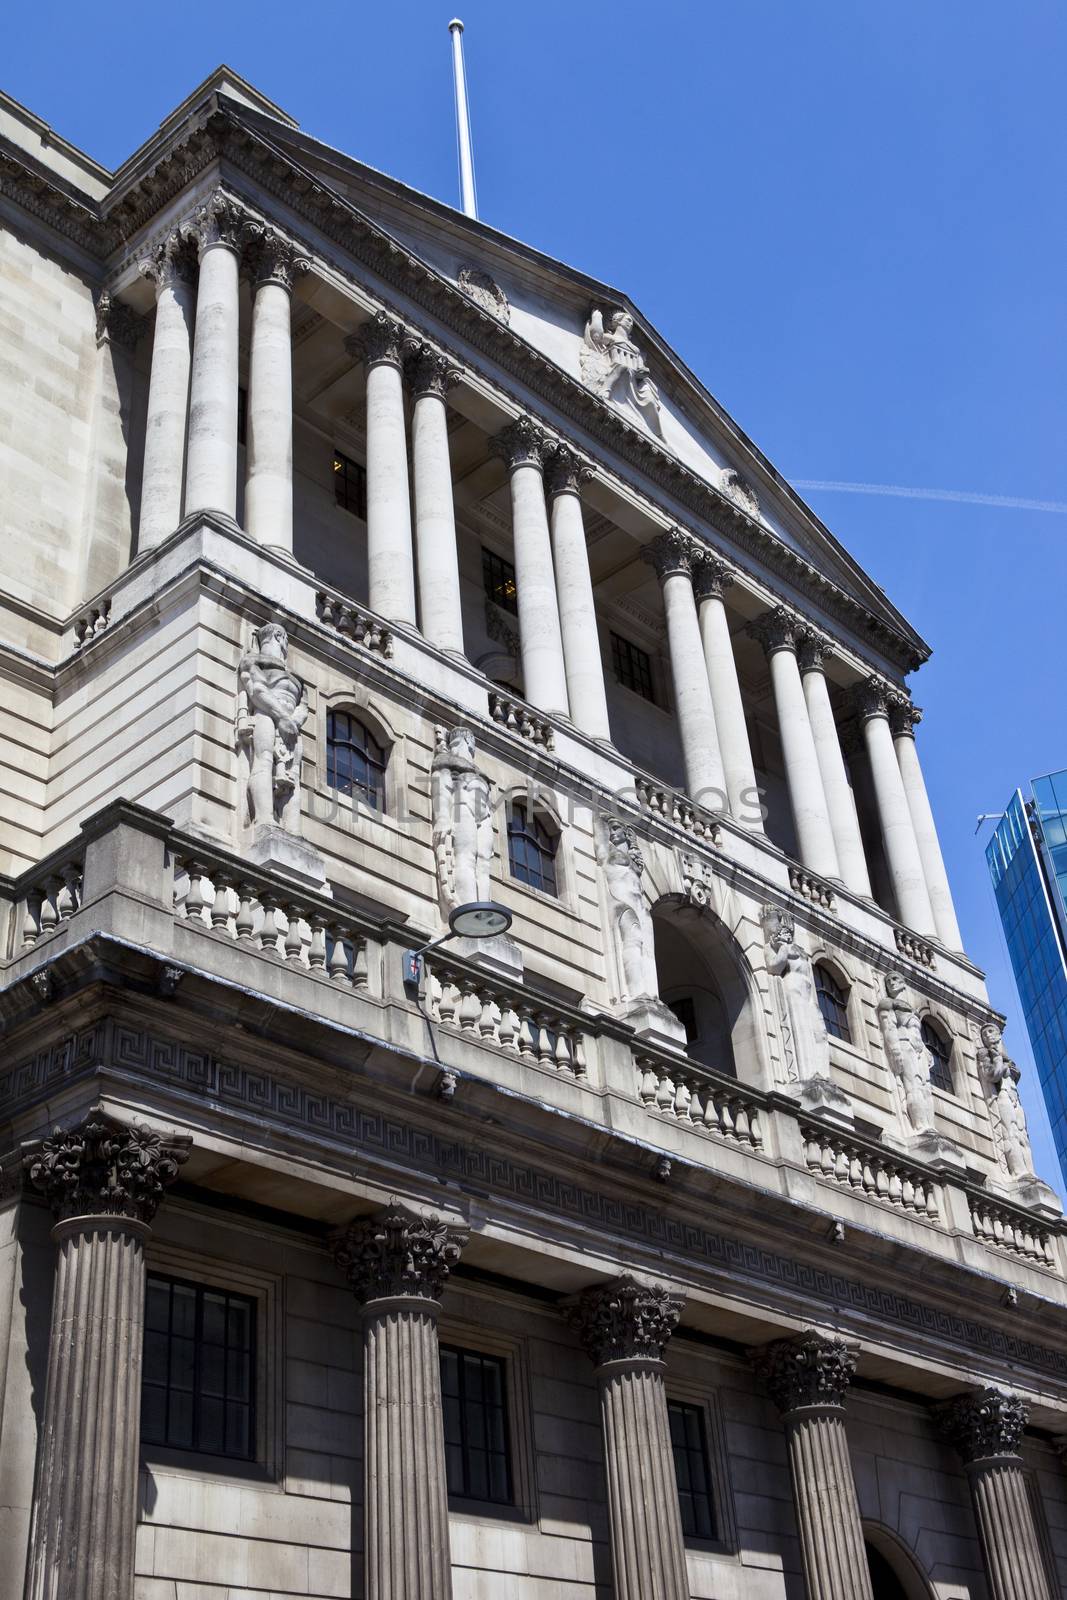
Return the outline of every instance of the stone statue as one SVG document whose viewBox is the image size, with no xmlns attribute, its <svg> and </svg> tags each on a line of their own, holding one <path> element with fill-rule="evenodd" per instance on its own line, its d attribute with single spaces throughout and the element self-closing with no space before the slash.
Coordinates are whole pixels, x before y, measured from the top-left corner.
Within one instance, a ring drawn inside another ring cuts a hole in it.
<svg viewBox="0 0 1067 1600">
<path fill-rule="evenodd" d="M 907 994 L 905 980 L 900 972 L 890 972 L 885 979 L 885 994 L 878 1004 L 878 1018 L 889 1064 L 899 1088 L 907 1121 L 915 1134 L 930 1134 L 934 1132 L 934 1104 L 931 1084 L 932 1058 L 922 1038 L 921 1020 Z"/>
<path fill-rule="evenodd" d="M 300 778 L 303 743 L 301 733 L 309 713 L 306 685 L 287 665 L 288 635 L 281 625 L 271 621 L 254 630 L 253 645 L 240 662 L 236 743 L 248 762 L 247 789 L 249 819 L 257 825 L 276 823 L 294 835 L 300 833 Z"/>
<path fill-rule="evenodd" d="M 460 726 L 448 732 L 442 728 L 437 729 L 437 747 L 431 767 L 432 840 L 437 867 L 441 909 L 446 917 L 456 906 L 490 898 L 490 872 L 495 847 L 491 801 L 491 782 L 475 763 L 475 736 L 469 728 Z"/>
<path fill-rule="evenodd" d="M 620 310 L 611 316 L 609 329 L 605 328 L 602 310 L 593 309 L 586 327 L 580 358 L 582 379 L 600 398 L 633 405 L 653 428 L 659 431 L 660 398 L 643 355 L 633 340 L 633 316 Z"/>
<path fill-rule="evenodd" d="M 786 910 L 769 905 L 764 908 L 762 919 L 765 942 L 767 972 L 778 981 L 779 1013 L 784 1027 L 787 1057 L 791 1057 L 790 1076 L 802 1084 L 810 1080 L 831 1080 L 829 1039 L 818 1003 L 811 959 L 796 942 L 794 921 Z"/>
<path fill-rule="evenodd" d="M 608 819 L 601 842 L 600 860 L 608 895 L 611 921 L 625 993 L 622 998 L 629 1004 L 658 999 L 658 985 L 652 917 L 642 884 L 644 861 L 633 827 L 615 819 Z"/>
<path fill-rule="evenodd" d="M 1034 1170 L 1032 1154 L 1025 1116 L 1018 1090 L 1020 1070 L 1004 1051 L 1000 1027 L 995 1022 L 987 1022 L 980 1030 L 980 1044 L 977 1054 L 979 1073 L 989 1104 L 996 1146 L 1001 1160 L 1013 1179 L 1034 1178 Z"/>
</svg>

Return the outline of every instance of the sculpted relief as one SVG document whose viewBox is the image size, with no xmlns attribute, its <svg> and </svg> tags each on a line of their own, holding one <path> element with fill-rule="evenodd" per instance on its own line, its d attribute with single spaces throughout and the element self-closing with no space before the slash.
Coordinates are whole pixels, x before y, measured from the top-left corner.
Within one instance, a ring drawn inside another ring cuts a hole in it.
<svg viewBox="0 0 1067 1600">
<path fill-rule="evenodd" d="M 629 313 L 618 311 L 611 315 L 609 325 L 605 328 L 603 312 L 596 307 L 591 313 L 586 326 L 580 357 L 582 380 L 601 398 L 622 405 L 631 405 L 655 432 L 660 432 L 660 398 L 643 355 L 633 339 L 633 318 Z"/>
<path fill-rule="evenodd" d="M 238 670 L 237 748 L 245 765 L 248 817 L 257 826 L 274 823 L 297 836 L 300 832 L 300 788 L 303 745 L 302 730 L 309 713 L 306 685 L 288 666 L 288 636 L 281 624 L 269 622 L 254 630 L 252 647 L 241 659 Z"/>
<path fill-rule="evenodd" d="M 490 780 L 475 763 L 475 736 L 469 728 L 458 727 L 449 731 L 437 729 L 437 745 L 431 768 L 432 841 L 437 870 L 441 910 L 445 918 L 456 906 L 490 898 L 490 877 L 494 843 Z"/>
<path fill-rule="evenodd" d="M 885 993 L 877 1008 L 880 1027 L 889 1065 L 897 1085 L 906 1125 L 914 1134 L 930 1134 L 934 1132 L 934 1102 L 931 1084 L 932 1058 L 922 1038 L 921 1020 L 907 993 L 904 977 L 898 972 L 890 972 L 885 979 Z"/>
<path fill-rule="evenodd" d="M 977 1057 L 980 1077 L 989 1105 L 998 1156 L 1012 1179 L 1029 1179 L 1034 1177 L 1034 1166 L 1025 1115 L 1018 1091 L 1020 1070 L 1004 1051 L 1000 1027 L 991 1022 L 982 1026 Z"/>
<path fill-rule="evenodd" d="M 623 1000 L 629 1004 L 659 1000 L 652 916 L 642 884 L 644 861 L 633 827 L 613 819 L 607 822 L 600 850 L 600 862 L 607 892 L 611 924 L 624 991 Z"/>
<path fill-rule="evenodd" d="M 781 908 L 768 905 L 764 908 L 762 920 L 764 933 L 766 968 L 774 982 L 790 1080 L 800 1084 L 819 1080 L 830 1081 L 830 1061 L 829 1040 L 818 1002 L 811 959 L 797 943 L 793 918 Z"/>
</svg>

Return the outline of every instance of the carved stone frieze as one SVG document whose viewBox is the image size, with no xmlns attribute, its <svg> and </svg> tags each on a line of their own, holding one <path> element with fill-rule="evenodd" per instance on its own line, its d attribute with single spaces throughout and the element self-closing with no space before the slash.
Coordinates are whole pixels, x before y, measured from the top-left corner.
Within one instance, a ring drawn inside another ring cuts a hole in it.
<svg viewBox="0 0 1067 1600">
<path fill-rule="evenodd" d="M 406 338 L 403 345 L 404 372 L 411 388 L 416 397 L 429 394 L 444 399 L 448 392 L 463 376 L 462 371 L 447 354 L 428 342 L 415 337 Z"/>
<path fill-rule="evenodd" d="M 684 1304 L 683 1298 L 658 1285 L 644 1284 L 627 1274 L 607 1284 L 594 1287 L 579 1295 L 564 1308 L 566 1317 L 595 1366 L 617 1361 L 660 1361 L 679 1320 Z"/>
<path fill-rule="evenodd" d="M 469 1237 L 467 1230 L 446 1225 L 437 1215 L 419 1213 L 393 1204 L 372 1217 L 357 1220 L 336 1234 L 332 1241 L 334 1258 L 360 1303 L 396 1298 L 415 1298 L 439 1303 L 447 1280 Z"/>
<path fill-rule="evenodd" d="M 543 469 L 546 454 L 552 442 L 549 435 L 530 417 L 522 415 L 489 440 L 489 453 L 504 459 L 510 471 L 527 464 Z"/>
<path fill-rule="evenodd" d="M 175 1181 L 190 1151 L 190 1136 L 164 1135 L 145 1125 L 123 1123 L 100 1111 L 93 1111 L 85 1121 L 70 1129 L 55 1128 L 52 1134 L 24 1149 L 23 1166 L 28 1184 L 46 1197 L 57 1220 L 78 1216 L 122 1216 L 150 1224 L 167 1187 Z"/>
<path fill-rule="evenodd" d="M 456 282 L 459 289 L 479 306 L 506 326 L 510 323 L 511 308 L 504 292 L 499 285 L 488 273 L 474 266 L 464 266 L 459 271 Z"/>
<path fill-rule="evenodd" d="M 857 1354 L 843 1339 L 824 1335 L 813 1328 L 795 1337 L 778 1340 L 749 1352 L 757 1374 L 762 1378 L 776 1406 L 784 1413 L 808 1406 L 827 1406 L 842 1407 L 856 1367 Z"/>
<path fill-rule="evenodd" d="M 1028 1408 L 1018 1395 L 990 1386 L 971 1394 L 960 1395 L 945 1404 L 936 1413 L 941 1434 L 957 1451 L 965 1464 L 989 1457 L 1018 1454 L 1028 1419 Z"/>
</svg>

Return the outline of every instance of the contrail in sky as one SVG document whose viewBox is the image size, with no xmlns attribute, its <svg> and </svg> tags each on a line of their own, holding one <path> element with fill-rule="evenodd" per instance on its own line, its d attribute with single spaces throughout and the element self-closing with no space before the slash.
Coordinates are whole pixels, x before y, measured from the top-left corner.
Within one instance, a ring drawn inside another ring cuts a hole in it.
<svg viewBox="0 0 1067 1600">
<path fill-rule="evenodd" d="M 792 484 L 795 489 L 851 493 L 939 501 L 1060 514 L 1067 514 L 1067 502 L 1049 501 L 955 490 L 925 488 L 869 483 L 792 479 Z"/>
</svg>

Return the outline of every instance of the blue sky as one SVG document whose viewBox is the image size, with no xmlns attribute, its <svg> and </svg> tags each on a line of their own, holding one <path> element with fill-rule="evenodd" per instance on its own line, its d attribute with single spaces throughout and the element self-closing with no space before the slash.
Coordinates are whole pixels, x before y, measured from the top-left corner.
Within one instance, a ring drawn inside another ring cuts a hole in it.
<svg viewBox="0 0 1067 1600">
<path fill-rule="evenodd" d="M 781 471 L 794 481 L 870 483 L 1067 503 L 1067 385 L 1064 380 L 1067 11 L 1052 0 L 897 0 L 891 7 L 846 0 L 691 0 L 458 1 L 465 22 L 480 209 L 485 221 L 626 290 Z M 809 489 L 809 502 L 932 644 L 935 656 L 911 685 L 926 714 L 919 741 L 969 952 L 987 970 L 993 1002 L 1009 1014 L 1008 1046 L 1026 1070 L 1032 1064 L 974 824 L 978 812 L 1000 810 L 1017 781 L 1067 764 L 1061 703 L 1067 521 L 1064 513 Z M 448 202 L 458 199 L 446 3 L 334 4 L 113 5 L 106 13 L 44 1 L 6 18 L 3 87 L 104 164 L 118 164 L 216 64 L 225 59 L 317 136 Z M 1062 1187 L 1032 1069 L 1023 1084 L 1041 1171 Z"/>
</svg>

